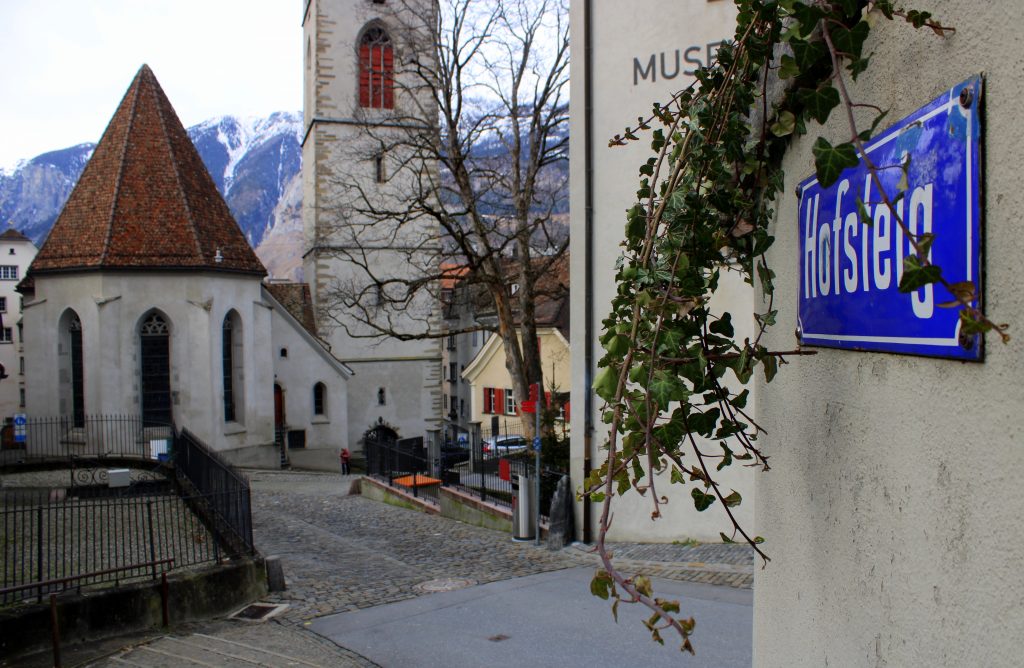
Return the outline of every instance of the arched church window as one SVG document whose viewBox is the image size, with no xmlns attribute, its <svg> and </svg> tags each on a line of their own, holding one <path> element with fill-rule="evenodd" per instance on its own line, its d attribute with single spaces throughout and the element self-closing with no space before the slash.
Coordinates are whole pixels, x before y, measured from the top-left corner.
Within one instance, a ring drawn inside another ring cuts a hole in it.
<svg viewBox="0 0 1024 668">
<path fill-rule="evenodd" d="M 242 404 L 243 384 L 242 370 L 243 366 L 243 358 L 241 320 L 237 313 L 233 310 L 226 315 L 222 324 L 222 365 L 224 422 L 242 422 L 243 411 L 239 410 Z"/>
<path fill-rule="evenodd" d="M 159 312 L 151 312 L 139 326 L 140 353 L 141 404 L 144 424 L 148 426 L 167 425 L 172 423 L 170 379 L 170 327 L 166 319 Z"/>
<path fill-rule="evenodd" d="M 391 40 L 386 31 L 378 26 L 372 26 L 364 32 L 359 45 L 359 106 L 365 108 L 379 108 L 390 109 L 394 108 L 394 55 Z"/>
<path fill-rule="evenodd" d="M 62 367 L 61 376 L 62 380 L 61 397 L 64 411 L 70 409 L 74 427 L 84 427 L 85 416 L 84 405 L 84 369 L 82 325 L 77 313 L 69 309 L 62 318 L 61 347 L 58 351 L 58 358 L 62 352 L 66 353 L 60 361 Z"/>
<path fill-rule="evenodd" d="M 313 412 L 315 416 L 322 416 L 326 415 L 326 388 L 325 384 L 321 382 L 317 382 L 313 388 Z"/>
</svg>

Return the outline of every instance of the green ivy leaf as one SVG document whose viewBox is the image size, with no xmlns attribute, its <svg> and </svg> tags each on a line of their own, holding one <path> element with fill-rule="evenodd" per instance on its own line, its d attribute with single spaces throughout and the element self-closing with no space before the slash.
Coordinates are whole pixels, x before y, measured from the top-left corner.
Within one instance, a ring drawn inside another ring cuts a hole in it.
<svg viewBox="0 0 1024 668">
<path fill-rule="evenodd" d="M 850 143 L 846 143 L 833 147 L 824 137 L 819 137 L 813 146 L 812 151 L 815 157 L 816 173 L 822 187 L 827 188 L 838 180 L 844 169 L 856 166 L 859 162 L 854 146 Z"/>
<path fill-rule="evenodd" d="M 599 396 L 606 401 L 612 401 L 615 395 L 618 384 L 618 375 L 613 367 L 609 366 L 601 370 L 596 376 L 593 384 L 593 388 L 597 394 Z"/>
<path fill-rule="evenodd" d="M 724 544 L 735 544 L 736 541 L 735 541 L 724 534 L 724 532 L 720 532 L 720 536 Z"/>
<path fill-rule="evenodd" d="M 691 489 L 691 495 L 694 501 L 695 507 L 698 512 L 703 512 L 714 503 L 716 497 L 706 494 L 697 487 Z"/>
<path fill-rule="evenodd" d="M 869 227 L 873 225 L 873 220 L 863 201 L 859 195 L 856 199 L 857 212 L 861 223 Z"/>
<path fill-rule="evenodd" d="M 607 601 L 613 588 L 613 581 L 609 573 L 602 569 L 598 569 L 590 583 L 590 590 L 593 595 Z"/>
<path fill-rule="evenodd" d="M 832 109 L 840 104 L 840 94 L 830 83 L 826 83 L 816 89 L 802 88 L 797 93 L 798 100 L 804 105 L 809 115 L 821 124 L 825 123 Z"/>
<path fill-rule="evenodd" d="M 780 63 L 777 75 L 779 79 L 784 80 L 798 76 L 801 71 L 800 67 L 794 57 L 787 54 L 781 55 Z"/>
<path fill-rule="evenodd" d="M 722 499 L 727 507 L 734 507 L 739 506 L 742 502 L 742 498 L 740 494 L 734 490 L 730 494 Z"/>
<path fill-rule="evenodd" d="M 853 17 L 859 13 L 859 0 L 833 0 L 834 4 L 838 5 L 846 17 Z"/>
<path fill-rule="evenodd" d="M 867 23 L 862 20 L 849 30 L 845 26 L 837 25 L 832 28 L 830 32 L 833 43 L 838 51 L 855 59 L 859 59 L 862 52 L 863 44 L 869 33 L 869 28 Z"/>
<path fill-rule="evenodd" d="M 720 318 L 714 321 L 709 325 L 709 329 L 712 333 L 719 334 L 726 337 L 734 337 L 734 329 L 731 320 L 731 313 L 725 312 Z"/>
<path fill-rule="evenodd" d="M 790 43 L 793 50 L 795 63 L 801 72 L 811 70 L 820 61 L 824 59 L 828 56 L 827 46 L 823 43 L 819 41 L 810 42 L 805 40 L 795 40 Z"/>
<path fill-rule="evenodd" d="M 796 125 L 796 117 L 791 111 L 783 111 L 778 116 L 774 123 L 769 127 L 772 134 L 778 137 L 790 135 L 794 132 Z"/>
<path fill-rule="evenodd" d="M 926 285 L 938 282 L 941 278 L 941 268 L 935 265 L 930 265 L 922 266 L 919 258 L 915 255 L 907 255 L 903 261 L 903 274 L 898 288 L 900 292 L 909 293 Z"/>
</svg>

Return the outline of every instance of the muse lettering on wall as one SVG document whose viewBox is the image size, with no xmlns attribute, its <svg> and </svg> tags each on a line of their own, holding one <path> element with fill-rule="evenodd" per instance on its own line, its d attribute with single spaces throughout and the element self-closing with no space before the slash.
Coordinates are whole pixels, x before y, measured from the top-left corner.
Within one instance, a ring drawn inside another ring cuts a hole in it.
<svg viewBox="0 0 1024 668">
<path fill-rule="evenodd" d="M 939 284 L 930 284 L 907 294 L 898 291 L 905 257 L 915 252 L 862 162 L 846 170 L 834 184 L 824 189 L 813 176 L 799 184 L 800 276 L 798 331 L 802 344 L 851 349 L 891 352 L 981 361 L 983 354 L 980 336 L 960 337 L 959 308 L 942 308 L 956 298 Z M 883 188 L 894 201 L 896 214 L 913 234 L 935 234 L 928 261 L 940 267 L 948 282 L 972 281 L 981 295 L 981 220 L 980 198 L 981 116 L 978 112 L 983 80 L 977 76 L 955 86 L 871 140 L 865 149 L 878 169 Z M 858 198 L 863 204 L 867 225 L 859 212 Z"/>
</svg>

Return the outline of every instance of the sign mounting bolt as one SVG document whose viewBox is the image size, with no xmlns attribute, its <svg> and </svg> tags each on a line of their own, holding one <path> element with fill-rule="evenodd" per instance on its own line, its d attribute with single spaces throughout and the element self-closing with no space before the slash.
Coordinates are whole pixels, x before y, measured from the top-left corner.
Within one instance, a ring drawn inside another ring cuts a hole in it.
<svg viewBox="0 0 1024 668">
<path fill-rule="evenodd" d="M 966 87 L 962 89 L 959 95 L 959 101 L 961 106 L 965 108 L 969 108 L 973 101 L 973 92 L 970 87 Z"/>
</svg>

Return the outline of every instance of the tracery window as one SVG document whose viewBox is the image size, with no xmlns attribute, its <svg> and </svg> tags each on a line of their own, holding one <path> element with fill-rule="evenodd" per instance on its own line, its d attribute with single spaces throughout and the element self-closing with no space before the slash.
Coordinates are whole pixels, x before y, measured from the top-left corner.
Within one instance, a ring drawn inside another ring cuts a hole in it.
<svg viewBox="0 0 1024 668">
<path fill-rule="evenodd" d="M 391 39 L 383 28 L 375 26 L 365 31 L 360 41 L 359 50 L 359 106 L 365 108 L 373 108 L 394 109 L 394 57 Z"/>
</svg>

